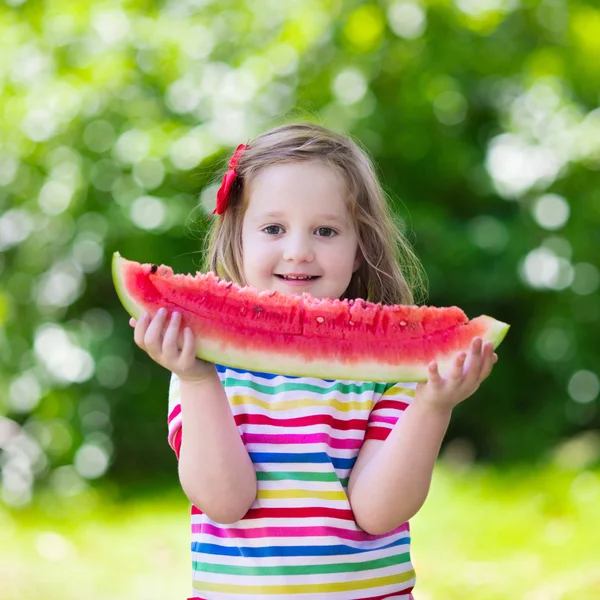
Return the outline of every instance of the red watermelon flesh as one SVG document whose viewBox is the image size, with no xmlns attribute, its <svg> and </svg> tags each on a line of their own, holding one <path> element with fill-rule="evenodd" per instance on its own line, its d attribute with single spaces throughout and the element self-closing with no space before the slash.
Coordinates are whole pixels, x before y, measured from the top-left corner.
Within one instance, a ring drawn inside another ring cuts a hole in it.
<svg viewBox="0 0 600 600">
<path fill-rule="evenodd" d="M 234 367 L 266 372 L 331 379 L 392 382 L 427 380 L 427 363 L 436 359 L 443 374 L 457 353 L 468 349 L 473 338 L 477 336 L 493 341 L 495 348 L 501 342 L 509 326 L 488 316 L 482 316 L 470 321 L 461 309 L 396 305 L 385 306 L 364 301 L 317 299 L 307 295 L 295 296 L 243 287 L 221 280 L 213 274 L 175 275 L 171 268 L 128 261 L 115 252 L 113 260 L 113 278 L 121 301 L 132 316 L 138 318 L 143 311 L 153 314 L 161 307 L 181 312 L 184 326 L 190 326 L 197 337 L 197 355 L 206 360 Z"/>
</svg>

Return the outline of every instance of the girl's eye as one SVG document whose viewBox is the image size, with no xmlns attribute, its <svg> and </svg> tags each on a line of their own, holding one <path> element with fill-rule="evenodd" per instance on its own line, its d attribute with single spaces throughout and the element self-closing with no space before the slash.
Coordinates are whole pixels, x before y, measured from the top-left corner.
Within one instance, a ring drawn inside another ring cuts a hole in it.
<svg viewBox="0 0 600 600">
<path fill-rule="evenodd" d="M 276 235 L 282 232 L 283 230 L 281 226 L 277 225 L 269 225 L 263 229 L 263 233 L 264 232 L 270 235 Z"/>
<path fill-rule="evenodd" d="M 321 227 L 316 230 L 317 235 L 323 237 L 331 237 L 335 235 L 336 235 L 336 233 L 332 228 L 326 227 Z"/>
</svg>

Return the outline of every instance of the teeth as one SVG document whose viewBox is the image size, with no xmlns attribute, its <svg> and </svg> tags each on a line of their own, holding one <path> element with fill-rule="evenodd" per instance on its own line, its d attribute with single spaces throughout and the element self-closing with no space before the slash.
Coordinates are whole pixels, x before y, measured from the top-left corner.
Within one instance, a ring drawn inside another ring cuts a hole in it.
<svg viewBox="0 0 600 600">
<path fill-rule="evenodd" d="M 297 280 L 307 280 L 312 279 L 312 276 L 288 276 L 284 275 L 282 276 L 284 279 Z"/>
</svg>

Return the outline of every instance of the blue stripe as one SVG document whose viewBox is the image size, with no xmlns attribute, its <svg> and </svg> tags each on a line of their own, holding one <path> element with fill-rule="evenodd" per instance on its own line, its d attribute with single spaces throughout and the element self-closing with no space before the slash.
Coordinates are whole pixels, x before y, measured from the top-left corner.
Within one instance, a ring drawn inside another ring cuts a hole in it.
<svg viewBox="0 0 600 600">
<path fill-rule="evenodd" d="M 351 469 L 356 461 L 356 457 L 350 458 L 330 457 L 324 453 L 310 453 L 302 454 L 280 453 L 254 452 L 248 452 L 253 463 L 305 463 L 320 464 L 331 463 L 337 469 Z"/>
<path fill-rule="evenodd" d="M 256 547 L 230 547 L 213 544 L 193 542 L 191 547 L 192 552 L 203 553 L 201 554 L 260 558 L 258 557 L 283 557 L 306 556 L 323 556 L 346 555 L 365 553 L 386 549 L 405 544 L 409 544 L 411 537 L 404 537 L 392 543 L 380 547 L 364 549 L 343 545 L 317 546 L 278 546 Z"/>
<path fill-rule="evenodd" d="M 264 379 L 273 379 L 277 377 L 282 377 L 278 374 L 273 374 L 264 372 L 252 371 L 246 369 L 242 369 L 220 365 L 221 364 L 216 364 L 217 371 L 224 374 L 226 370 L 233 371 L 237 373 L 243 374 L 247 373 Z M 285 375 L 286 379 L 301 379 L 297 376 L 291 376 Z M 333 380 L 324 380 L 327 381 L 335 381 Z"/>
<path fill-rule="evenodd" d="M 282 377 L 287 381 L 310 385 L 316 385 L 313 382 L 321 381 L 328 384 L 333 384 L 328 388 L 324 388 L 323 392 L 331 393 L 335 392 L 350 393 L 354 392 L 359 394 L 367 391 L 371 391 L 382 394 L 397 383 L 367 382 L 356 380 L 340 380 L 295 376 L 269 373 L 237 368 L 216 364 L 217 371 L 225 377 L 225 388 L 227 383 L 226 371 L 231 371 L 240 374 L 249 374 L 253 378 L 245 382 L 248 389 L 254 389 L 252 384 L 262 384 L 255 379 L 270 380 L 278 377 Z M 238 381 L 241 385 L 244 381 Z"/>
</svg>

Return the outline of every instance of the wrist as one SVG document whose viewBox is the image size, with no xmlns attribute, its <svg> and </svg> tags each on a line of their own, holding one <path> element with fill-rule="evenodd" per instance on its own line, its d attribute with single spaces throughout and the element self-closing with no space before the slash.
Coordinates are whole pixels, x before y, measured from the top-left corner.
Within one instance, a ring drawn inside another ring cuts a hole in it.
<svg viewBox="0 0 600 600">
<path fill-rule="evenodd" d="M 200 378 L 185 379 L 180 381 L 181 402 L 182 408 L 185 412 L 200 410 L 205 411 L 212 407 L 222 407 L 219 409 L 226 407 L 229 413 L 229 405 L 225 391 L 216 369 L 213 374 Z"/>
<path fill-rule="evenodd" d="M 423 398 L 416 395 L 410 408 L 415 412 L 417 412 L 428 418 L 435 418 L 449 421 L 454 407 L 445 403 L 439 402 L 429 398 Z"/>
<path fill-rule="evenodd" d="M 195 386 L 202 387 L 208 384 L 214 383 L 216 381 L 220 383 L 218 373 L 214 365 L 210 364 L 210 366 L 206 371 L 201 374 L 189 375 L 191 374 L 181 374 L 175 373 L 179 379 L 180 383 L 189 387 Z"/>
</svg>

